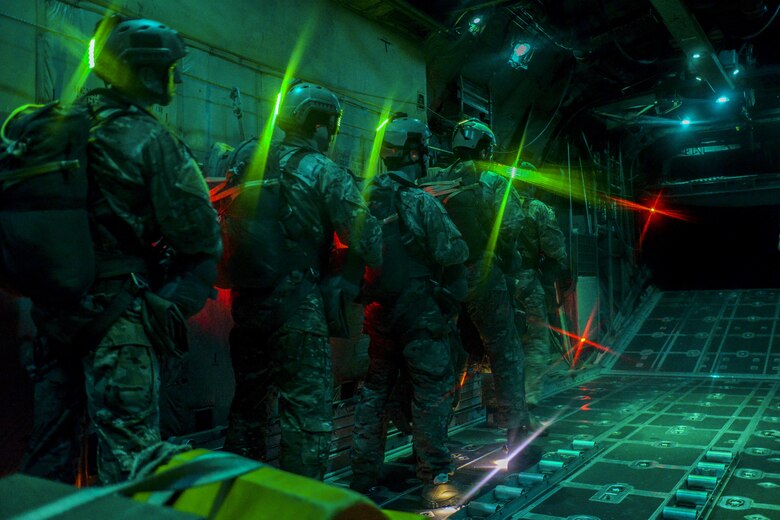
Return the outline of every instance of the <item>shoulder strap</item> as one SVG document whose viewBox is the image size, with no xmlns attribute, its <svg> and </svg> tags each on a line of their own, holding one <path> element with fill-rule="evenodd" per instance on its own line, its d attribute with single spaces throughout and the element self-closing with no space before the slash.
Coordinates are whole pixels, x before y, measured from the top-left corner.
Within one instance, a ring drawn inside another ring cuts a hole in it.
<svg viewBox="0 0 780 520">
<path fill-rule="evenodd" d="M 279 164 L 280 168 L 280 172 L 293 172 L 297 170 L 300 164 L 307 155 L 315 153 L 314 151 L 306 148 L 299 148 L 290 152 L 289 152 L 280 158 Z"/>
</svg>

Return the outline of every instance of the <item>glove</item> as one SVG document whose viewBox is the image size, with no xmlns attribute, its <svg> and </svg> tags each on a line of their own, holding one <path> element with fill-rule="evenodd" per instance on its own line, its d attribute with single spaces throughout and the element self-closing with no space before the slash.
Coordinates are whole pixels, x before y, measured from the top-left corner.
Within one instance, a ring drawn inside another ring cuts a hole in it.
<svg viewBox="0 0 780 520">
<path fill-rule="evenodd" d="M 190 267 L 181 274 L 168 281 L 157 291 L 157 295 L 176 304 L 184 316 L 188 318 L 198 313 L 203 307 L 207 299 L 214 296 L 213 284 L 215 283 L 217 273 L 216 262 L 212 257 L 195 263 L 190 263 Z"/>
</svg>

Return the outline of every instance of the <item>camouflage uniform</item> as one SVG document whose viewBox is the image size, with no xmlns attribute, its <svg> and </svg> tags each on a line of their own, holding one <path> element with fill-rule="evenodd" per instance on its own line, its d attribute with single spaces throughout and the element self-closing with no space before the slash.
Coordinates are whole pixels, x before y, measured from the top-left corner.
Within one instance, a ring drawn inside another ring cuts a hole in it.
<svg viewBox="0 0 780 520">
<path fill-rule="evenodd" d="M 333 388 L 329 333 L 318 283 L 322 265 L 314 273 L 294 272 L 284 276 L 273 290 L 250 287 L 235 287 L 232 291 L 232 311 L 235 325 L 230 335 L 231 352 L 236 379 L 236 390 L 230 413 L 225 449 L 258 460 L 266 460 L 266 439 L 275 388 L 279 394 L 278 408 L 281 431 L 280 465 L 282 469 L 321 480 L 326 470 L 332 430 L 332 396 Z M 352 178 L 348 172 L 314 149 L 303 138 L 291 137 L 279 145 L 278 157 L 304 148 L 311 151 L 302 158 L 292 177 L 289 203 L 304 235 L 297 239 L 326 252 L 335 231 L 352 252 L 371 265 L 381 264 L 381 230 L 369 212 Z M 300 301 L 283 319 L 281 326 L 272 324 L 285 302 Z"/>
<path fill-rule="evenodd" d="M 539 400 L 545 373 L 549 365 L 549 329 L 545 293 L 540 276 L 540 262 L 542 258 L 548 261 L 552 260 L 562 267 L 567 266 L 567 257 L 564 237 L 559 227 L 553 210 L 539 200 L 529 198 L 521 199 L 525 216 L 518 244 L 523 266 L 510 275 L 514 280 L 514 295 L 515 303 L 525 314 L 525 330 L 522 339 L 526 357 L 526 378 L 525 385 L 527 398 L 529 405 L 536 405 Z"/>
<path fill-rule="evenodd" d="M 88 148 L 90 177 L 94 180 L 92 213 L 97 215 L 93 234 L 98 262 L 98 279 L 78 309 L 33 307 L 33 315 L 40 334 L 32 351 L 25 354 L 34 379 L 34 423 L 21 471 L 38 476 L 69 482 L 74 480 L 74 462 L 80 447 L 78 433 L 85 404 L 98 438 L 98 476 L 103 484 L 127 479 L 136 455 L 146 448 L 160 447 L 158 341 L 153 340 L 144 324 L 148 311 L 148 298 L 137 297 L 95 347 L 76 343 L 76 334 L 105 308 L 122 289 L 130 271 L 153 280 L 157 261 L 150 246 L 162 237 L 175 251 L 178 259 L 219 257 L 221 243 L 217 222 L 201 172 L 186 146 L 171 135 L 162 123 L 145 110 L 116 98 L 101 97 L 98 102 L 101 117 L 119 109 L 128 113 L 93 127 Z"/>
<path fill-rule="evenodd" d="M 412 390 L 412 434 L 418 477 L 430 482 L 436 475 L 452 471 L 450 456 L 446 443 L 454 380 L 448 335 L 450 327 L 448 321 L 434 297 L 433 280 L 440 278 L 438 274 L 443 268 L 458 267 L 468 256 L 467 245 L 441 205 L 432 197 L 418 188 L 399 187 L 396 196 L 400 228 L 405 229 L 409 237 L 403 240 L 404 255 L 419 266 L 417 275 L 411 274 L 398 294 L 369 294 L 370 304 L 366 307 L 364 327 L 371 339 L 369 350 L 370 365 L 355 413 L 351 458 L 354 479 L 376 483 L 383 462 L 387 420 L 386 404 L 400 374 L 409 376 Z M 383 175 L 376 183 L 391 183 L 387 175 Z M 385 270 L 389 261 L 405 261 L 385 256 Z M 462 266 L 459 273 L 463 277 Z"/>
<path fill-rule="evenodd" d="M 471 161 L 459 161 L 435 175 L 422 181 L 442 181 L 458 179 L 467 186 L 474 183 L 479 185 L 477 196 L 482 204 L 482 208 L 476 208 L 468 215 L 453 214 L 452 203 L 444 204 L 469 245 L 470 256 L 466 264 L 468 274 L 469 294 L 463 306 L 478 332 L 489 360 L 496 390 L 497 409 L 496 422 L 499 426 L 513 429 L 527 426 L 529 417 L 525 401 L 524 382 L 524 355 L 513 317 L 514 311 L 504 272 L 506 260 L 512 256 L 523 217 L 517 198 L 507 194 L 507 189 L 513 190 L 504 178 L 490 171 L 479 171 L 475 163 Z M 487 238 L 500 211 L 506 201 L 499 230 L 495 253 L 486 252 Z M 482 236 L 473 231 L 466 231 L 466 226 L 478 226 L 483 229 Z M 458 194 L 449 194 L 450 198 L 462 196 Z"/>
</svg>

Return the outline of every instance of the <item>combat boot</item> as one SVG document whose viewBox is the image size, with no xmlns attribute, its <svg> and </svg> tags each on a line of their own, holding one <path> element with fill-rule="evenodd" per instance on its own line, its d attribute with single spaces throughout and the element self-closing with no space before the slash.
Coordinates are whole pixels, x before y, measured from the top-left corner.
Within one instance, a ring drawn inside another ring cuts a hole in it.
<svg viewBox="0 0 780 520">
<path fill-rule="evenodd" d="M 436 476 L 432 481 L 428 481 L 424 483 L 421 494 L 423 508 L 424 507 L 432 509 L 456 505 L 460 500 L 462 495 L 461 491 L 450 478 L 449 474 L 443 473 Z"/>
</svg>

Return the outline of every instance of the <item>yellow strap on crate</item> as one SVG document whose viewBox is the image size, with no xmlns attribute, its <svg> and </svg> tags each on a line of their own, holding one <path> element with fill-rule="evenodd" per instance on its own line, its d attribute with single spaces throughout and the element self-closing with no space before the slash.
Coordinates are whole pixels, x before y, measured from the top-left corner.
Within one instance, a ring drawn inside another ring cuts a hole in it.
<svg viewBox="0 0 780 520">
<path fill-rule="evenodd" d="M 325 484 L 318 481 L 264 465 L 259 468 L 232 479 L 191 488 L 178 494 L 169 495 L 171 503 L 166 504 L 175 509 L 218 520 L 255 519 L 274 519 L 287 518 L 299 520 L 356 519 L 376 520 L 420 518 L 419 516 L 402 513 L 385 513 L 367 498 L 350 490 Z M 188 464 L 211 451 L 199 449 L 176 455 L 169 463 L 158 468 L 158 473 L 170 468 Z M 133 497 L 142 502 L 155 501 L 153 493 L 139 493 Z"/>
</svg>

